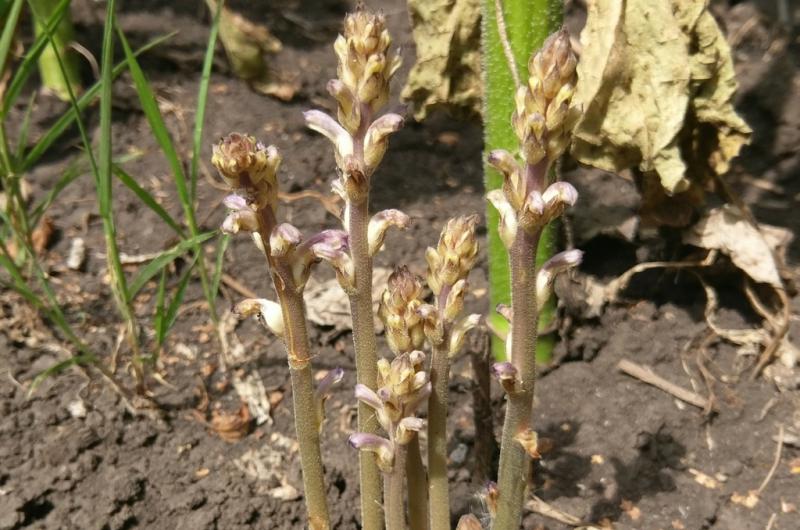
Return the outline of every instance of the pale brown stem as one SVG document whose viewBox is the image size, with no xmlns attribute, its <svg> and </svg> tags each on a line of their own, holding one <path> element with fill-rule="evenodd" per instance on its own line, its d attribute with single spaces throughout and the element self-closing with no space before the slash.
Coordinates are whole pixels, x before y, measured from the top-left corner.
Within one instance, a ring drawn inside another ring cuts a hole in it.
<svg viewBox="0 0 800 530">
<path fill-rule="evenodd" d="M 375 391 L 377 376 L 377 347 L 373 319 L 372 294 L 372 259 L 369 254 L 367 231 L 369 221 L 368 200 L 357 203 L 350 203 L 347 230 L 349 234 L 351 254 L 354 263 L 355 281 L 355 293 L 349 297 L 353 326 L 353 338 L 356 361 L 357 381 Z M 383 528 L 383 515 L 381 509 L 381 476 L 373 453 L 359 450 L 362 527 L 366 530 L 379 530 Z M 373 410 L 363 403 L 359 402 L 358 409 L 358 431 L 368 433 L 377 434 L 380 429 Z"/>
<path fill-rule="evenodd" d="M 385 505 L 385 516 L 386 530 L 407 530 L 406 524 L 404 500 L 405 484 L 405 473 L 407 454 L 407 446 L 395 443 L 395 452 L 393 468 L 391 472 L 385 473 L 384 477 Z"/>
<path fill-rule="evenodd" d="M 420 448 L 419 437 L 415 435 L 407 447 L 407 463 L 406 467 L 407 479 L 409 525 L 411 530 L 428 530 L 428 478 L 422 460 Z"/>
<path fill-rule="evenodd" d="M 450 530 L 450 514 L 449 487 L 447 473 L 447 435 L 446 431 L 448 407 L 449 381 L 449 360 L 448 355 L 449 333 L 445 333 L 445 340 L 440 344 L 433 347 L 430 370 L 430 376 L 432 388 L 428 403 L 428 460 L 429 474 L 430 524 L 431 530 Z"/>
<path fill-rule="evenodd" d="M 531 460 L 515 436 L 531 427 L 534 390 L 536 375 L 535 353 L 538 319 L 536 293 L 536 278 L 535 261 L 540 231 L 530 234 L 520 229 L 510 250 L 511 285 L 513 321 L 511 326 L 512 340 L 512 360 L 517 370 L 519 380 L 515 390 L 508 395 L 502 438 L 498 478 L 498 507 L 492 530 L 516 530 L 520 528 L 526 480 L 530 473 Z"/>
<path fill-rule="evenodd" d="M 302 290 L 298 290 L 295 286 L 290 264 L 285 259 L 271 256 L 268 245 L 270 232 L 275 225 L 274 213 L 268 207 L 261 211 L 259 222 L 259 233 L 265 245 L 265 251 L 275 290 L 281 307 L 285 331 L 283 339 L 287 352 L 292 389 L 295 426 L 298 441 L 303 481 L 304 495 L 311 530 L 330 530 L 331 526 L 327 503 L 317 415 L 314 396 L 314 388 L 310 348 L 307 329 L 306 313 Z"/>
</svg>

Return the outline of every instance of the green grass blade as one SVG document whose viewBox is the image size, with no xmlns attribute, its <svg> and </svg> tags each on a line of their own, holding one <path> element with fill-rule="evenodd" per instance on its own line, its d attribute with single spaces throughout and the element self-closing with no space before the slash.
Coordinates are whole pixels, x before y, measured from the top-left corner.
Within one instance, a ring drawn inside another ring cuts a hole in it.
<svg viewBox="0 0 800 530">
<path fill-rule="evenodd" d="M 48 43 L 47 35 L 53 32 L 65 15 L 70 4 L 70 0 L 62 0 L 58 5 L 46 23 L 47 30 L 39 34 L 22 60 L 15 70 L 14 74 L 8 85 L 0 114 L 0 120 L 4 120 L 9 111 L 16 101 L 22 89 L 30 76 L 36 69 L 38 60 Z"/>
<path fill-rule="evenodd" d="M 191 237 L 196 237 L 199 233 L 194 210 L 194 204 L 190 196 L 184 169 L 157 103 L 151 87 L 132 52 L 125 36 L 121 29 L 117 28 L 119 37 L 129 64 L 129 68 L 137 90 L 142 108 L 150 124 L 151 129 L 157 140 L 171 168 L 175 182 L 177 193 L 183 209 L 186 224 Z M 217 322 L 214 296 L 211 292 L 204 259 L 200 248 L 196 247 L 194 251 L 195 255 L 199 256 L 198 269 L 204 294 L 209 305 L 212 321 Z"/>
<path fill-rule="evenodd" d="M 77 116 L 96 98 L 102 87 L 102 80 L 93 85 L 77 100 L 77 104 L 64 113 L 42 136 L 26 155 L 22 162 L 20 172 L 29 170 L 64 132 L 75 121 Z M 172 37 L 174 32 L 167 35 L 154 39 L 135 51 L 133 55 L 137 56 L 162 43 Z M 112 69 L 112 79 L 117 77 L 127 68 L 127 60 L 119 63 Z"/>
<path fill-rule="evenodd" d="M 19 160 L 23 157 L 25 148 L 27 146 L 28 136 L 34 104 L 37 96 L 37 91 L 32 92 L 32 93 L 25 111 L 18 135 L 17 142 L 17 151 L 14 159 Z"/>
<path fill-rule="evenodd" d="M 47 379 L 56 376 L 73 366 L 84 365 L 94 365 L 97 361 L 96 357 L 92 354 L 82 354 L 73 356 L 68 359 L 56 363 L 45 369 L 34 378 L 27 393 L 28 397 L 32 396 L 39 385 Z"/>
<path fill-rule="evenodd" d="M 485 153 L 501 148 L 515 154 L 518 150 L 518 140 L 511 127 L 511 117 L 514 107 L 515 86 L 499 34 L 495 9 L 496 0 L 482 0 L 482 41 L 484 92 L 484 125 Z M 509 44 L 523 82 L 527 77 L 527 62 L 533 50 L 539 48 L 547 36 L 561 26 L 563 7 L 563 0 L 503 0 L 504 17 Z M 487 205 L 486 216 L 488 240 L 487 245 L 490 293 L 490 307 L 494 308 L 500 303 L 509 304 L 511 296 L 507 252 L 497 232 L 499 216 L 493 206 Z M 484 164 L 485 187 L 487 191 L 499 188 L 502 184 L 502 175 L 487 164 Z M 492 347 L 494 357 L 501 361 L 505 355 L 505 349 L 502 341 L 493 336 Z M 508 330 L 507 322 L 494 312 L 489 318 L 492 326 L 501 330 Z M 543 235 L 542 241 L 549 236 Z"/>
<path fill-rule="evenodd" d="M 196 186 L 197 182 L 202 139 L 210 78 L 217 39 L 221 12 L 224 2 L 220 1 L 217 5 L 211 26 L 203 64 L 202 73 L 198 93 L 197 106 L 195 114 L 195 124 L 193 136 L 193 146 L 190 173 L 190 197 L 193 204 L 196 197 Z"/>
<path fill-rule="evenodd" d="M 44 213 L 67 186 L 84 173 L 87 170 L 85 158 L 81 157 L 71 161 L 58 180 L 39 203 L 33 209 L 31 215 L 31 222 L 33 226 L 36 226 Z"/>
<path fill-rule="evenodd" d="M 165 311 L 166 281 L 167 277 L 166 267 L 161 270 L 161 275 L 157 292 L 155 304 L 155 312 L 153 322 L 153 326 L 156 337 L 157 347 L 161 345 L 163 338 L 166 334 L 165 327 L 166 320 Z"/>
<path fill-rule="evenodd" d="M 183 230 L 170 214 L 162 207 L 150 193 L 139 185 L 134 178 L 127 173 L 118 165 L 114 165 L 113 170 L 116 175 L 123 184 L 129 189 L 148 207 L 155 213 L 171 228 L 182 238 L 186 238 Z"/>
<path fill-rule="evenodd" d="M 224 263 L 224 256 L 230 240 L 230 235 L 224 233 L 218 244 L 214 271 L 211 284 L 211 293 L 215 296 L 219 291 L 219 287 L 222 275 Z"/>
<path fill-rule="evenodd" d="M 167 128 L 151 87 L 134 55 L 124 34 L 118 27 L 117 32 L 123 47 L 128 65 L 140 102 L 141 106 L 156 139 L 169 164 L 175 180 L 179 199 L 185 208 L 192 208 L 183 167 L 170 134 Z"/>
<path fill-rule="evenodd" d="M 23 0 L 14 0 L 10 7 L 9 12 L 4 24 L 2 34 L 0 34 L 0 72 L 1 74 L 4 70 L 9 57 L 11 46 L 23 4 Z"/>
<path fill-rule="evenodd" d="M 161 334 L 157 336 L 158 342 L 158 348 L 162 345 L 167 335 L 174 325 L 177 318 L 178 311 L 183 300 L 187 286 L 191 277 L 191 273 L 197 260 L 196 258 L 183 274 L 180 280 L 174 296 L 164 316 L 164 321 Z"/>
<path fill-rule="evenodd" d="M 217 231 L 213 231 L 200 234 L 196 236 L 188 238 L 170 249 L 165 251 L 151 261 L 139 271 L 138 275 L 134 277 L 129 286 L 129 292 L 132 299 L 152 277 L 154 277 L 159 271 L 177 258 L 215 235 Z"/>
</svg>

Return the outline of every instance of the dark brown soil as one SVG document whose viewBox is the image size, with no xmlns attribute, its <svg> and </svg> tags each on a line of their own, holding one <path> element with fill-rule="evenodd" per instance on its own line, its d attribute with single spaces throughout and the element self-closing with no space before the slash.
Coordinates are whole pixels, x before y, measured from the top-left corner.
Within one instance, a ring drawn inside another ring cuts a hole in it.
<svg viewBox="0 0 800 530">
<path fill-rule="evenodd" d="M 11 293 L 0 293 L 0 315 L 27 318 L 24 326 L 0 332 L 0 529 L 295 529 L 304 527 L 303 501 L 290 491 L 301 488 L 283 347 L 249 321 L 237 326 L 245 350 L 224 372 L 198 282 L 191 283 L 182 314 L 162 356 L 163 383 L 150 381 L 162 418 L 130 415 L 107 385 L 70 371 L 47 381 L 29 398 L 26 389 L 34 376 L 64 356 L 63 347 Z M 553 446 L 535 466 L 535 494 L 561 510 L 614 528 L 747 530 L 800 528 L 800 448 L 786 442 L 772 477 L 752 509 L 731 501 L 733 495 L 758 489 L 774 464 L 778 427 L 798 424 L 798 391 L 780 392 L 767 380 L 749 381 L 750 362 L 724 341 L 712 339 L 702 352 L 696 346 L 705 335 L 703 291 L 693 275 L 652 272 L 637 279 L 621 301 L 596 318 L 583 318 L 578 304 L 569 304 L 564 338 L 557 350 L 559 362 L 542 377 L 537 388 L 536 428 Z M 349 4 L 335 0 L 293 0 L 276 7 L 266 1 L 247 6 L 285 43 L 273 66 L 298 81 L 301 89 L 290 104 L 260 96 L 230 75 L 220 51 L 212 80 L 204 152 L 208 161 L 211 140 L 232 131 L 248 132 L 282 149 L 285 189 L 328 192 L 334 165 L 328 142 L 303 127 L 302 109 L 331 106 L 324 85 L 336 73 L 331 44 Z M 798 72 L 798 32 L 779 27 L 771 2 L 714 2 L 733 44 L 742 84 L 738 107 L 755 130 L 754 142 L 737 162 L 730 179 L 760 220 L 798 230 L 800 218 L 794 211 L 800 187 L 800 76 Z M 414 218 L 412 229 L 390 236 L 377 265 L 407 264 L 421 274 L 423 253 L 451 214 L 483 211 L 480 127 L 437 115 L 423 125 L 410 124 L 396 136 L 374 184 L 373 208 L 400 207 Z M 115 347 L 119 324 L 105 278 L 102 232 L 95 211 L 92 179 L 86 174 L 67 189 L 49 211 L 58 233 L 45 258 L 72 324 L 100 355 L 109 356 Z M 208 23 L 202 1 L 127 2 L 118 18 L 135 45 L 176 28 L 178 35 L 141 59 L 177 141 L 189 154 L 195 99 Z M 582 195 L 573 217 L 577 244 L 588 252 L 581 274 L 610 279 L 638 261 L 676 258 L 682 249 L 655 235 L 628 243 L 607 234 L 636 207 L 636 191 L 622 178 L 569 167 L 565 177 L 577 184 Z M 329 401 L 323 440 L 329 499 L 337 530 L 358 528 L 357 457 L 345 440 L 354 427 L 354 368 L 349 334 L 312 327 L 316 369 L 345 368 L 346 379 Z M 115 152 L 144 152 L 125 167 L 177 217 L 180 210 L 166 164 L 139 108 L 129 77 L 115 83 Z M 452 384 L 451 450 L 454 517 L 469 510 L 483 514 L 477 493 L 472 393 L 474 382 L 467 361 L 457 363 Z M 257 372 L 274 401 L 270 421 L 255 427 L 238 443 L 225 442 L 204 424 L 196 410 L 206 392 L 211 404 L 232 412 L 240 406 L 232 376 Z M 120 248 L 129 255 L 157 251 L 176 243 L 161 221 L 122 186 L 114 189 Z M 646 364 L 668 380 L 709 395 L 697 368 L 700 361 L 716 378 L 711 387 L 718 411 L 710 416 L 616 370 L 622 358 Z M 272 294 L 258 252 L 245 237 L 234 239 L 227 253 L 225 272 L 263 297 Z M 35 198 L 47 190 L 76 153 L 77 134 L 72 132 L 29 175 Z M 103 3 L 75 0 L 72 7 L 82 43 L 99 57 Z M 402 0 L 371 1 L 383 9 L 406 61 L 398 79 L 404 79 L 415 53 Z M 286 204 L 284 217 L 306 232 L 334 225 L 335 219 L 312 199 Z M 722 280 L 720 286 L 725 324 L 753 327 L 758 323 L 735 285 Z M 220 225 L 222 192 L 205 177 L 199 183 L 198 217 L 207 229 Z M 89 256 L 83 271 L 67 271 L 62 265 L 73 237 L 85 238 Z M 43 96 L 34 117 L 39 131 L 64 107 Z M 155 285 L 149 285 L 136 309 L 146 328 L 151 320 Z M 524 528 L 568 528 L 540 515 L 528 514 Z M 473 290 L 485 293 L 485 255 L 472 278 Z M 221 311 L 242 296 L 226 287 L 218 302 Z M 793 275 L 800 250 L 796 240 L 788 255 Z M 472 307 L 485 313 L 488 304 L 484 293 Z M 255 455 L 264 464 L 257 472 L 245 463 Z M 501 400 L 495 394 L 496 421 L 501 418 Z M 98 118 L 89 111 L 92 129 Z M 789 334 L 798 337 L 794 320 Z"/>
</svg>

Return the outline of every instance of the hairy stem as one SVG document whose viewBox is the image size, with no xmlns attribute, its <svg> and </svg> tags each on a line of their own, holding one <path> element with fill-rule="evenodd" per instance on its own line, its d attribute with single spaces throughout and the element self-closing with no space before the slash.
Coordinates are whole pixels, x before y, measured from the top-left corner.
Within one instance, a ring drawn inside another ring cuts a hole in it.
<svg viewBox="0 0 800 530">
<path fill-rule="evenodd" d="M 446 428 L 448 408 L 449 374 L 449 365 L 448 350 L 449 338 L 446 332 L 444 341 L 440 344 L 433 347 L 430 369 L 432 388 L 428 403 L 428 458 L 429 474 L 430 524 L 431 530 L 448 530 L 450 526 L 450 515 L 449 488 L 447 474 L 447 437 Z"/>
<path fill-rule="evenodd" d="M 470 353 L 474 385 L 472 390 L 473 406 L 473 415 L 476 434 L 474 449 L 475 456 L 472 469 L 472 484 L 483 486 L 490 479 L 490 471 L 496 450 L 496 442 L 493 432 L 493 415 L 492 411 L 490 370 L 491 364 L 491 343 L 489 337 L 485 337 L 485 345 L 482 351 L 474 351 Z"/>
<path fill-rule="evenodd" d="M 283 341 L 286 348 L 291 379 L 295 426 L 299 447 L 305 500 L 310 530 L 330 530 L 331 526 L 325 490 L 324 473 L 321 454 L 317 412 L 315 404 L 310 348 L 307 329 L 306 312 L 302 290 L 298 290 L 294 282 L 291 265 L 285 258 L 272 256 L 268 245 L 270 233 L 276 224 L 275 214 L 271 208 L 264 208 L 259 211 L 258 232 L 265 245 L 265 255 L 281 308 L 284 325 Z"/>
<path fill-rule="evenodd" d="M 536 272 L 535 263 L 540 231 L 531 234 L 519 229 L 510 251 L 510 263 L 512 287 L 512 304 L 513 320 L 511 328 L 512 338 L 512 360 L 517 370 L 519 380 L 516 390 L 509 393 L 502 436 L 498 481 L 498 506 L 493 530 L 517 530 L 520 526 L 526 481 L 530 473 L 531 460 L 515 436 L 530 428 L 536 373 L 535 353 L 537 332 Z"/>
<path fill-rule="evenodd" d="M 306 325 L 303 295 L 284 279 L 291 278 L 287 265 L 279 262 L 273 265 L 274 283 L 282 309 L 285 329 L 284 341 L 287 348 L 291 378 L 295 424 L 299 446 L 305 500 L 309 518 L 309 527 L 313 530 L 329 530 L 331 527 L 325 491 L 324 474 L 320 446 L 320 440 L 314 396 L 313 376 L 310 361 L 310 352 Z"/>
<path fill-rule="evenodd" d="M 428 526 L 428 480 L 422 460 L 420 448 L 419 437 L 415 435 L 407 447 L 407 463 L 406 467 L 407 477 L 408 504 L 409 522 L 411 530 L 426 530 Z"/>
<path fill-rule="evenodd" d="M 392 471 L 384 474 L 385 494 L 385 514 L 386 530 L 406 530 L 406 525 L 404 503 L 405 481 L 405 473 L 407 454 L 407 446 L 395 443 L 395 454 L 393 467 Z"/>
<path fill-rule="evenodd" d="M 353 338 L 356 360 L 357 382 L 375 390 L 377 377 L 377 347 L 373 319 L 372 294 L 372 260 L 369 254 L 367 229 L 369 221 L 368 199 L 348 204 L 349 212 L 349 223 L 347 228 L 354 267 L 356 291 L 349 298 L 353 324 Z M 373 453 L 363 451 L 359 451 L 362 527 L 366 530 L 380 530 L 383 526 L 383 519 L 381 511 L 381 476 Z M 378 423 L 373 410 L 363 403 L 359 402 L 358 409 L 358 431 L 374 434 L 378 433 Z"/>
<path fill-rule="evenodd" d="M 516 62 L 515 69 L 520 72 L 523 83 L 527 77 L 527 61 L 532 51 L 540 47 L 548 35 L 561 26 L 563 15 L 563 0 L 482 0 L 482 23 L 481 42 L 483 59 L 484 103 L 484 116 L 485 154 L 500 147 L 512 152 L 518 148 L 518 140 L 511 125 L 510 117 L 514 109 L 514 94 L 516 86 L 506 53 L 510 49 Z M 511 286 L 506 252 L 497 230 L 499 215 L 493 207 L 488 207 L 486 212 L 487 240 L 490 293 L 490 308 L 500 303 L 509 304 L 511 297 Z M 487 163 L 484 167 L 484 181 L 486 191 L 502 187 L 502 176 Z M 502 360 L 506 356 L 503 340 L 493 336 L 492 349 L 495 359 Z M 500 315 L 491 315 L 490 320 L 495 328 L 505 330 L 507 325 Z M 501 34 L 500 26 L 504 29 L 505 36 Z M 504 13 L 498 13 L 498 4 Z"/>
</svg>

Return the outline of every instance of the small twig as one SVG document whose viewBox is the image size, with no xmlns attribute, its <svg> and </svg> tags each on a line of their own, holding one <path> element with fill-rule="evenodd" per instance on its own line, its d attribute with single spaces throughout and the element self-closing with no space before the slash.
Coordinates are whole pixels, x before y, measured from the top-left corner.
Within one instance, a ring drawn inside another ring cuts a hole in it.
<svg viewBox="0 0 800 530">
<path fill-rule="evenodd" d="M 759 422 L 763 421 L 771 409 L 776 405 L 778 401 L 777 397 L 772 397 L 764 406 L 761 411 L 756 421 Z"/>
<path fill-rule="evenodd" d="M 765 529 L 766 530 L 770 530 L 772 529 L 774 524 L 777 519 L 777 513 L 773 512 L 769 520 Z"/>
<path fill-rule="evenodd" d="M 618 362 L 618 368 L 624 373 L 662 390 L 687 403 L 695 406 L 704 410 L 713 406 L 707 399 L 696 393 L 670 382 L 656 374 L 650 369 L 628 360 L 623 359 Z"/>
<path fill-rule="evenodd" d="M 783 308 L 783 317 L 778 328 L 773 334 L 771 340 L 762 353 L 754 370 L 751 375 L 751 380 L 756 379 L 767 365 L 772 361 L 783 339 L 788 332 L 791 311 L 789 299 L 784 289 L 776 288 L 775 291 L 778 295 L 781 301 Z"/>
<path fill-rule="evenodd" d="M 530 511 L 544 516 L 567 525 L 575 527 L 579 526 L 588 530 L 598 530 L 600 528 L 583 521 L 577 517 L 557 509 L 535 495 L 526 503 L 525 508 Z"/>
<path fill-rule="evenodd" d="M 226 273 L 221 274 L 221 281 L 226 285 L 235 291 L 247 298 L 260 298 L 257 294 L 234 278 Z"/>
<path fill-rule="evenodd" d="M 515 86 L 518 88 L 521 84 L 520 76 L 508 36 L 503 9 L 502 0 L 495 0 L 495 13 L 499 37 Z"/>
<path fill-rule="evenodd" d="M 779 428 L 778 439 L 773 464 L 764 480 L 762 482 L 757 491 L 757 495 L 761 495 L 772 478 L 778 467 L 781 457 L 784 438 L 784 425 L 780 423 Z"/>
</svg>

